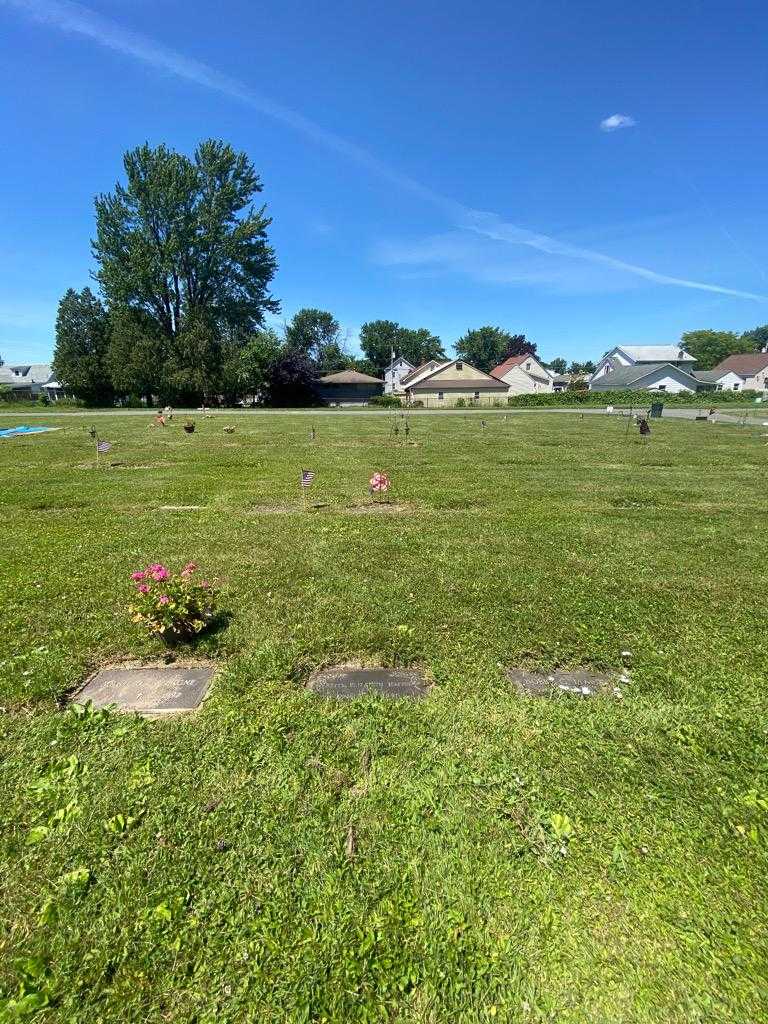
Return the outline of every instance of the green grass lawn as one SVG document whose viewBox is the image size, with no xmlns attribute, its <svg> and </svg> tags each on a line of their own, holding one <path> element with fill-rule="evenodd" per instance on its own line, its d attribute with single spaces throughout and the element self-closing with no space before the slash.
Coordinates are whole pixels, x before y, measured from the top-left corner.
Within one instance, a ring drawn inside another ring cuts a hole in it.
<svg viewBox="0 0 768 1024">
<path fill-rule="evenodd" d="M 115 446 L 96 471 L 86 418 L 61 416 L 59 432 L 0 441 L 3 530 L 0 563 L 1 779 L 0 986 L 11 1007 L 57 1022 L 531 1022 L 757 1022 L 768 1015 L 766 686 L 768 682 L 765 587 L 768 448 L 757 430 L 662 419 L 645 445 L 616 418 L 529 414 L 490 417 L 414 416 L 411 443 L 390 439 L 387 416 L 317 415 L 318 441 L 310 444 L 308 416 L 197 417 L 198 433 L 151 429 L 148 417 L 100 417 L 98 431 Z M 219 584 L 226 625 L 198 641 L 193 652 L 221 666 L 202 710 L 165 722 L 63 709 L 65 695 L 101 662 L 158 657 L 162 648 L 128 619 L 129 572 L 157 559 L 177 568 L 192 558 Z M 422 666 L 436 685 L 424 702 L 322 702 L 303 687 L 312 667 L 352 659 Z M 625 648 L 634 654 L 624 697 L 523 699 L 504 681 L 503 666 L 593 666 L 619 671 Z M 372 469 L 389 471 L 401 512 L 375 514 L 360 510 Z M 303 466 L 318 473 L 309 499 L 329 506 L 302 513 L 297 479 Z"/>
</svg>

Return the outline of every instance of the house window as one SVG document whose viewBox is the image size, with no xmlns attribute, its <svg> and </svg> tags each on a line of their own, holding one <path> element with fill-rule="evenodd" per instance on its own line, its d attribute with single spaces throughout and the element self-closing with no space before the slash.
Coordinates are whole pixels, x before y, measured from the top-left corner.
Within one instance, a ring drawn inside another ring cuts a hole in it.
<svg viewBox="0 0 768 1024">
<path fill-rule="evenodd" d="M 440 391 L 438 393 L 438 400 L 443 400 L 444 396 L 444 392 Z"/>
<path fill-rule="evenodd" d="M 667 386 L 665 385 L 658 385 L 657 390 L 661 392 L 666 391 Z"/>
<path fill-rule="evenodd" d="M 525 370 L 528 371 L 530 371 L 531 367 L 531 365 L 530 361 L 528 361 L 525 366 Z"/>
<path fill-rule="evenodd" d="M 461 371 L 463 368 L 463 362 L 461 361 L 457 361 L 456 364 L 456 370 Z"/>
<path fill-rule="evenodd" d="M 735 383 L 733 386 L 733 390 L 736 391 L 738 391 L 740 387 L 740 385 L 739 383 Z"/>
<path fill-rule="evenodd" d="M 480 396 L 480 395 L 479 391 L 475 391 L 474 394 L 474 400 L 479 400 Z"/>
</svg>

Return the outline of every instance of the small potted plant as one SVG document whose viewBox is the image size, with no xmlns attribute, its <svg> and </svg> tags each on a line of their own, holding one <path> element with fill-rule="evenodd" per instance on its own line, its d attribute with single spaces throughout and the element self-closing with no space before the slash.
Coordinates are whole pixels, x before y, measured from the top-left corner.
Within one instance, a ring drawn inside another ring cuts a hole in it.
<svg viewBox="0 0 768 1024">
<path fill-rule="evenodd" d="M 215 606 L 215 594 L 208 580 L 198 580 L 194 578 L 197 568 L 195 562 L 189 562 L 176 575 L 160 563 L 151 564 L 146 569 L 133 572 L 131 578 L 135 586 L 135 597 L 128 607 L 133 621 L 144 623 L 151 632 L 170 644 L 190 639 L 204 630 L 213 619 Z"/>
<path fill-rule="evenodd" d="M 188 419 L 183 425 L 183 430 L 189 434 L 194 433 L 195 429 L 195 424 L 194 420 Z"/>
</svg>

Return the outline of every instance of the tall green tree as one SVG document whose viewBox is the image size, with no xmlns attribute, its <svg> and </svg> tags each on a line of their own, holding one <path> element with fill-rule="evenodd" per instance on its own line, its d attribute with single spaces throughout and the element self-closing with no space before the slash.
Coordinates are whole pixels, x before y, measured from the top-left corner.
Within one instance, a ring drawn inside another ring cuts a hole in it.
<svg viewBox="0 0 768 1024">
<path fill-rule="evenodd" d="M 222 346 L 221 389 L 229 405 L 242 398 L 268 401 L 272 369 L 280 355 L 281 343 L 277 335 L 273 330 L 265 328 L 254 333 L 244 343 L 239 340 L 231 339 L 225 340 Z"/>
<path fill-rule="evenodd" d="M 285 328 L 285 339 L 288 344 L 301 349 L 317 360 L 323 348 L 333 344 L 338 344 L 340 339 L 340 325 L 331 312 L 313 308 L 303 308 L 296 312 Z"/>
<path fill-rule="evenodd" d="M 759 352 L 768 350 L 768 323 L 745 332 L 741 335 L 741 339 L 752 346 L 752 351 Z"/>
<path fill-rule="evenodd" d="M 107 357 L 110 335 L 109 317 L 100 300 L 86 287 L 80 292 L 69 288 L 59 303 L 56 324 L 56 337 L 53 364 L 53 371 L 59 381 L 68 386 L 78 398 L 91 405 L 111 405 L 114 400 L 114 391 L 107 365 Z"/>
<path fill-rule="evenodd" d="M 382 376 L 392 357 L 392 351 L 397 356 L 402 356 L 415 366 L 432 359 L 446 359 L 441 339 L 425 328 L 411 329 L 403 327 L 396 322 L 385 320 L 377 320 L 364 323 L 360 331 L 360 346 L 365 356 L 377 376 Z"/>
<path fill-rule="evenodd" d="M 276 268 L 275 255 L 267 240 L 268 219 L 264 208 L 252 205 L 263 187 L 247 155 L 218 140 L 202 141 L 191 158 L 167 148 L 144 145 L 124 154 L 125 184 L 117 183 L 114 192 L 96 197 L 96 236 L 91 246 L 98 266 L 96 275 L 109 308 L 129 308 L 152 318 L 167 344 L 169 386 L 181 394 L 211 387 L 221 366 L 221 340 L 230 336 L 244 339 L 262 325 L 265 314 L 280 309 L 268 290 Z"/>
<path fill-rule="evenodd" d="M 524 335 L 514 335 L 499 327 L 485 326 L 480 328 L 467 331 L 457 342 L 455 347 L 458 356 L 478 368 L 487 372 L 511 356 L 536 353 L 536 344 L 528 341 Z"/>
<path fill-rule="evenodd" d="M 702 370 L 712 369 L 730 355 L 755 351 L 753 342 L 730 331 L 720 331 L 703 329 L 683 333 L 681 337 L 681 345 L 687 352 L 697 360 L 697 369 Z"/>
<path fill-rule="evenodd" d="M 126 307 L 114 307 L 110 315 L 110 335 L 106 361 L 106 366 L 116 394 L 150 400 L 154 395 L 164 399 L 168 397 L 165 370 L 168 344 L 158 327 L 156 320 L 143 310 Z"/>
<path fill-rule="evenodd" d="M 342 341 L 340 324 L 330 312 L 312 308 L 306 308 L 298 311 L 286 326 L 285 339 L 287 345 L 295 347 L 304 352 L 316 363 L 318 374 L 322 375 L 339 371 L 354 366 L 354 358 L 345 351 Z"/>
<path fill-rule="evenodd" d="M 567 369 L 567 363 L 565 359 L 561 357 L 556 357 L 547 364 L 548 368 L 557 374 L 565 374 Z"/>
</svg>

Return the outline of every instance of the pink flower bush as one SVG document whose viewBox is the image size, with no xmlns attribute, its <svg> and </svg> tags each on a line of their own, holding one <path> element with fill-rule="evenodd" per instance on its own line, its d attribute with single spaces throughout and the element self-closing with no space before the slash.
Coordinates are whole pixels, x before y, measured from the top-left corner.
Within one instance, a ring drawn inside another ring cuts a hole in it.
<svg viewBox="0 0 768 1024">
<path fill-rule="evenodd" d="M 195 562 L 188 562 L 178 574 L 174 574 L 165 566 L 159 563 L 150 564 L 146 569 L 133 572 L 130 577 L 135 585 L 135 599 L 128 607 L 134 622 L 143 622 L 151 631 L 170 643 L 189 638 L 201 632 L 210 622 L 213 617 L 215 604 L 215 594 L 207 580 L 199 581 L 192 579 L 198 567 Z"/>
</svg>

